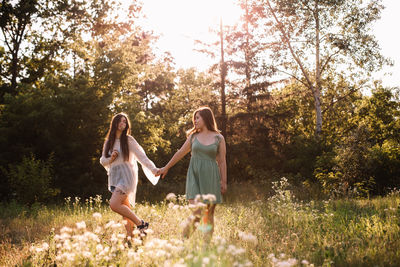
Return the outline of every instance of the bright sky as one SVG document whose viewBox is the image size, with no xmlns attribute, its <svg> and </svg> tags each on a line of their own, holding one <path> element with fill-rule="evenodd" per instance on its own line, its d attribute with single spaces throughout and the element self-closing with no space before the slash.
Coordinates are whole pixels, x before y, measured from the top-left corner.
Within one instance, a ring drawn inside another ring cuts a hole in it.
<svg viewBox="0 0 400 267">
<path fill-rule="evenodd" d="M 210 40 L 211 35 L 209 31 L 210 27 L 218 27 L 221 14 L 225 24 L 232 25 L 239 18 L 241 11 L 237 5 L 235 0 L 143 0 L 143 12 L 147 17 L 143 23 L 145 28 L 153 30 L 155 33 L 161 35 L 156 47 L 159 53 L 169 51 L 175 59 L 176 67 L 195 67 L 200 70 L 204 70 L 210 66 L 214 62 L 204 54 L 194 51 L 194 40 L 197 39 L 205 41 Z M 383 55 L 394 59 L 395 66 L 374 75 L 376 79 L 382 79 L 385 86 L 400 86 L 400 55 L 399 50 L 400 36 L 397 28 L 400 24 L 400 0 L 383 0 L 383 4 L 387 7 L 383 11 L 381 20 L 377 22 L 374 28 L 374 32 L 382 49 Z M 393 75 L 384 74 L 392 71 Z"/>
</svg>

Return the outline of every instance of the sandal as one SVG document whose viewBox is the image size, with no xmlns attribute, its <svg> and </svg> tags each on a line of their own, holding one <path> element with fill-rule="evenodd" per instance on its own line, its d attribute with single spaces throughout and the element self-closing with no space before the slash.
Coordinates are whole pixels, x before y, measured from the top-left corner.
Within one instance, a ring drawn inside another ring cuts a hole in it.
<svg viewBox="0 0 400 267">
<path fill-rule="evenodd" d="M 138 225 L 137 228 L 141 233 L 142 234 L 146 235 L 148 234 L 144 231 L 148 229 L 149 225 L 149 223 L 147 222 L 143 222 L 145 221 L 141 220 L 141 225 Z"/>
</svg>

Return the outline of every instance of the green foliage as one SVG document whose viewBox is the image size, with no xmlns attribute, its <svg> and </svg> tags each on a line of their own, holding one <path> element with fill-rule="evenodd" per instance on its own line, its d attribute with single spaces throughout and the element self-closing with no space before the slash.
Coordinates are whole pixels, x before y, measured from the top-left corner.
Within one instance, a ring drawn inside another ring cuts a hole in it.
<svg viewBox="0 0 400 267">
<path fill-rule="evenodd" d="M 52 154 L 47 161 L 43 161 L 36 159 L 32 153 L 29 157 L 25 156 L 22 158 L 22 162 L 15 164 L 10 164 L 8 170 L 2 169 L 9 181 L 10 188 L 9 189 L 14 198 L 23 203 L 32 204 L 36 202 L 45 202 L 59 194 L 60 190 L 54 187 L 52 184 L 54 173 L 54 165 L 53 167 L 54 158 Z"/>
<path fill-rule="evenodd" d="M 375 81 L 369 97 L 359 92 L 371 81 L 367 74 L 387 62 L 380 54 L 376 41 L 370 34 L 369 25 L 378 19 L 382 8 L 380 0 L 361 5 L 359 0 L 333 1 L 289 1 L 267 1 L 273 4 L 285 31 L 297 41 L 291 43 L 302 64 L 295 62 L 282 37 L 281 30 L 272 18 L 266 2 L 254 1 L 240 1 L 242 7 L 250 13 L 234 28 L 225 28 L 226 62 L 228 73 L 226 86 L 228 123 L 226 136 L 227 148 L 228 181 L 262 181 L 265 187 L 283 175 L 295 186 L 294 194 L 305 199 L 330 195 L 341 196 L 382 194 L 399 184 L 400 162 L 400 109 L 398 90 L 383 87 Z M 140 15 L 141 4 L 133 0 L 130 9 L 124 10 L 115 2 L 95 0 L 70 2 L 41 0 L 5 2 L 0 6 L 1 28 L 5 29 L 0 47 L 0 166 L 20 166 L 24 156 L 33 153 L 36 161 L 45 162 L 53 154 L 52 173 L 49 183 L 60 190 L 58 198 L 73 195 L 86 197 L 97 194 L 106 194 L 106 173 L 98 161 L 110 119 L 117 112 L 127 112 L 132 122 L 132 134 L 144 148 L 148 156 L 160 167 L 167 162 L 186 140 L 186 131 L 192 127 L 192 112 L 200 106 L 211 106 L 221 127 L 220 82 L 218 63 L 207 72 L 199 72 L 194 69 L 174 69 L 174 58 L 168 53 L 156 58 L 151 47 L 154 36 L 138 27 L 136 20 Z M 189 155 L 168 172 L 168 180 L 162 181 L 166 187 L 183 183 L 189 160 Z M 316 111 L 313 95 L 308 82 L 319 86 L 323 123 L 323 129 L 319 138 L 314 138 Z M 306 56 L 315 54 L 316 18 L 320 21 L 320 59 L 321 75 L 318 79 L 311 73 L 316 73 L 315 58 Z M 3 179 L 0 188 L 1 199 L 10 199 L 11 179 Z M 297 78 L 271 82 L 277 73 L 288 73 Z M 220 44 L 216 43 L 207 48 L 219 48 L 211 53 L 218 58 Z M 122 22 L 112 14 L 126 14 L 126 20 Z M 10 43 L 18 35 L 17 42 Z M 304 73 L 298 68 L 304 66 Z"/>
</svg>

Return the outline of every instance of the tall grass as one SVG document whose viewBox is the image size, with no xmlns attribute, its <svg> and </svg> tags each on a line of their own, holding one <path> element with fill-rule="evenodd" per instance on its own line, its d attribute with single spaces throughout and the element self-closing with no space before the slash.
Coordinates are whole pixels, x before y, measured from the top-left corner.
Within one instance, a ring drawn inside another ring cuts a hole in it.
<svg viewBox="0 0 400 267">
<path fill-rule="evenodd" d="M 198 230 L 187 240 L 181 239 L 182 223 L 191 212 L 181 196 L 174 203 L 166 200 L 153 203 L 145 202 L 136 205 L 135 210 L 137 214 L 150 222 L 151 231 L 141 240 L 139 235 L 128 242 L 126 237 L 122 219 L 110 210 L 104 201 L 99 198 L 86 200 L 74 199 L 67 199 L 64 205 L 52 206 L 35 205 L 29 209 L 15 203 L 0 205 L 1 225 L 1 233 L 0 265 L 28 265 L 39 266 L 56 264 L 60 266 L 80 265 L 95 266 L 111 265 L 176 266 L 353 266 L 400 266 L 400 193 L 395 191 L 387 196 L 372 199 L 313 201 L 306 202 L 296 201 L 288 187 L 287 181 L 283 179 L 273 185 L 274 195 L 268 198 L 256 187 L 240 185 L 229 190 L 238 194 L 227 195 L 225 204 L 217 206 L 214 237 L 208 246 L 203 240 L 203 233 Z"/>
</svg>

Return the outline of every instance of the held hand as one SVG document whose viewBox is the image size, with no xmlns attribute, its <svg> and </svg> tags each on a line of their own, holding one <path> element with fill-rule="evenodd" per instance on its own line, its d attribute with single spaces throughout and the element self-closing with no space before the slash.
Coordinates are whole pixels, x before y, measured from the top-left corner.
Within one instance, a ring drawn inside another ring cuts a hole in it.
<svg viewBox="0 0 400 267">
<path fill-rule="evenodd" d="M 226 193 L 227 189 L 227 183 L 226 182 L 222 182 L 221 180 L 221 193 L 224 194 Z"/>
<path fill-rule="evenodd" d="M 164 179 L 164 178 L 168 172 L 168 169 L 165 167 L 164 167 L 160 169 L 159 174 L 160 174 L 162 179 Z"/>
<path fill-rule="evenodd" d="M 160 174 L 160 168 L 156 168 L 155 171 L 155 172 L 152 173 L 156 176 L 159 176 Z"/>
</svg>

